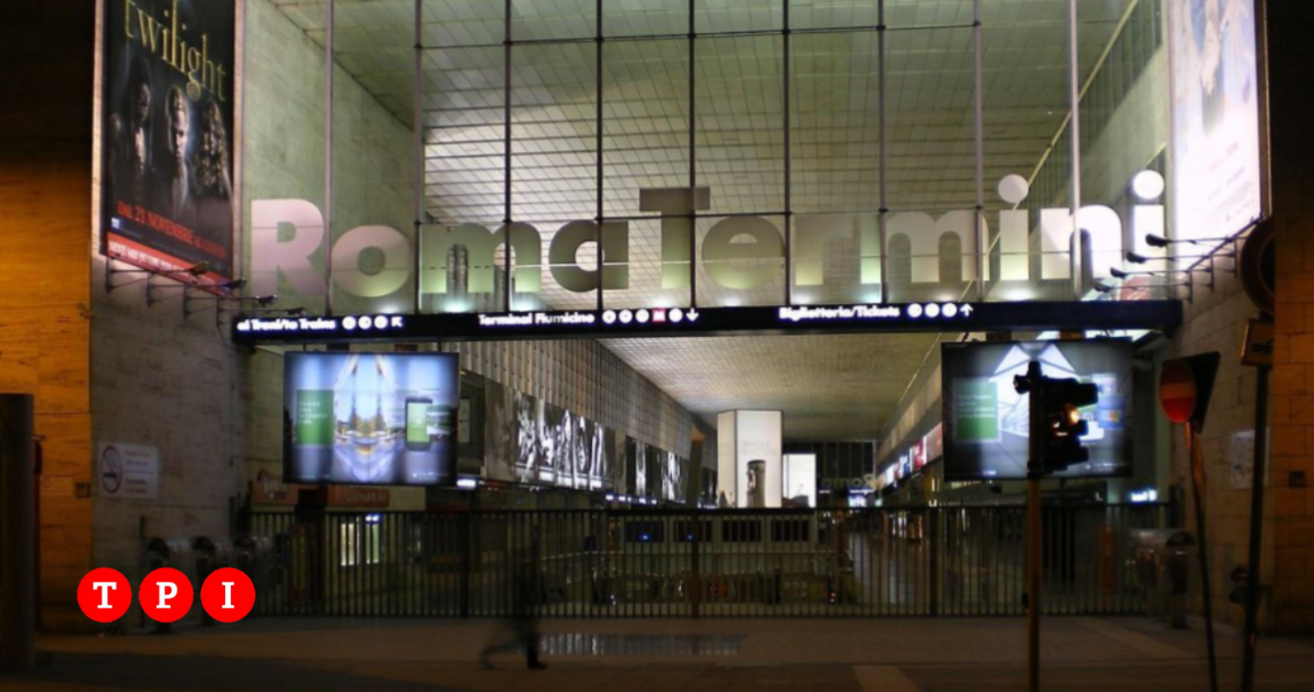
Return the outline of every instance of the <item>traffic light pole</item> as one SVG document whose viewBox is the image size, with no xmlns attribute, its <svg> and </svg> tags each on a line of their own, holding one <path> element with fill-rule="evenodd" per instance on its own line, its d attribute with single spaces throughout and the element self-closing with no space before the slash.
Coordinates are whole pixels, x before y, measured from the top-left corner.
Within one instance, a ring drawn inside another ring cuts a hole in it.
<svg viewBox="0 0 1314 692">
<path fill-rule="evenodd" d="M 1028 692 L 1040 692 L 1040 597 L 1042 576 L 1041 553 L 1041 523 L 1042 519 L 1040 481 L 1043 471 L 1043 441 L 1042 436 L 1044 427 L 1043 384 L 1039 363 L 1032 361 L 1028 369 L 1027 378 L 1030 384 L 1029 405 L 1028 507 L 1027 564 L 1027 580 L 1026 595 L 1028 650 Z"/>
<path fill-rule="evenodd" d="M 1027 600 L 1028 654 L 1028 689 L 1032 692 L 1039 692 L 1040 652 L 1040 626 L 1041 552 L 1041 512 L 1040 481 L 1039 474 L 1029 474 L 1028 485 L 1028 567 Z"/>
<path fill-rule="evenodd" d="M 1257 623 L 1260 600 L 1260 580 L 1265 472 L 1267 453 L 1267 439 L 1263 431 L 1267 430 L 1270 367 L 1262 365 L 1258 367 L 1254 457 L 1252 477 L 1252 507 L 1248 562 L 1242 688 L 1242 692 L 1253 692 L 1255 655 L 1258 633 Z"/>
</svg>

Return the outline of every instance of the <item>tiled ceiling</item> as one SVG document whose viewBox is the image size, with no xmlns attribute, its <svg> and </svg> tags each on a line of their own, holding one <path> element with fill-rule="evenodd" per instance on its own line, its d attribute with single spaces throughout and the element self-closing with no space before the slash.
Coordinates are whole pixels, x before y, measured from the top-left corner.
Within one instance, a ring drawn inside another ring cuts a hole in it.
<svg viewBox="0 0 1314 692">
<path fill-rule="evenodd" d="M 937 337 L 933 334 L 904 334 L 896 335 L 758 336 L 608 340 L 603 344 L 712 426 L 719 412 L 737 409 L 782 410 L 787 438 L 794 440 L 844 440 L 875 439 Z"/>
<path fill-rule="evenodd" d="M 934 339 L 923 336 L 843 336 L 607 342 L 607 346 L 701 416 L 736 407 L 773 407 L 785 410 L 787 436 L 798 439 L 870 439 L 877 435 Z M 630 291 L 608 294 L 610 306 L 659 295 L 660 225 L 639 209 L 639 189 L 690 184 L 688 0 L 603 0 L 602 212 L 608 217 L 630 217 Z M 790 0 L 789 116 L 790 205 L 795 214 L 875 212 L 879 207 L 878 32 L 874 0 Z M 598 214 L 595 0 L 511 0 L 512 36 L 515 41 L 546 41 L 512 48 L 512 217 L 537 225 L 546 246 L 560 224 Z M 693 71 L 698 185 L 711 188 L 711 213 L 759 213 L 781 228 L 785 201 L 785 64 L 781 34 L 783 16 L 780 0 L 699 0 L 694 16 L 697 33 L 741 32 L 697 39 Z M 972 0 L 887 0 L 887 191 L 890 210 L 947 211 L 975 206 Z M 435 222 L 500 224 L 505 214 L 504 0 L 426 0 L 422 7 L 422 105 L 426 151 L 426 210 Z M 996 209 L 995 182 L 1008 173 L 1032 174 L 1063 121 L 1067 102 L 1067 3 L 1050 0 L 983 0 L 984 203 Z M 409 128 L 413 120 L 414 1 L 410 0 L 335 0 L 335 60 Z M 1080 0 L 1079 57 L 1081 75 L 1092 71 L 1132 0 Z M 719 291 L 700 273 L 699 304 L 777 304 L 784 290 L 780 281 L 749 291 Z M 324 45 L 324 0 L 272 0 L 313 39 Z M 593 308 L 593 296 L 566 292 L 545 280 L 543 301 L 554 308 Z M 854 249 L 835 242 L 827 253 L 840 256 Z M 699 221 L 701 235 L 713 222 Z"/>
</svg>

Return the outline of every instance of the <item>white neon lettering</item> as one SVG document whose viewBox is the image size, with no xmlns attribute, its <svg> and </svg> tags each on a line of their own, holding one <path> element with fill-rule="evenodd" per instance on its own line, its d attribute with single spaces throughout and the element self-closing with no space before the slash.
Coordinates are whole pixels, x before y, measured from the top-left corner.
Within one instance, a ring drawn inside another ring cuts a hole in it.
<svg viewBox="0 0 1314 692">
<path fill-rule="evenodd" d="M 975 281 L 983 268 L 991 280 L 1012 282 L 1069 278 L 1082 259 L 1070 257 L 1074 232 L 1083 231 L 1092 278 L 1106 277 L 1108 267 L 1122 264 L 1125 227 L 1130 226 L 1136 239 L 1167 232 L 1160 175 L 1144 172 L 1137 177 L 1138 201 L 1124 216 L 1104 205 L 1085 205 L 1074 218 L 1070 208 L 1022 208 L 1031 191 L 1025 177 L 1008 175 L 999 181 L 998 196 L 1007 206 L 998 213 L 999 228 L 994 243 L 984 215 L 969 209 L 933 214 L 911 211 L 880 214 L 796 216 L 796 233 L 808 240 L 792 246 L 792 284 L 801 287 L 826 285 L 827 261 L 851 262 L 846 271 L 858 268 L 857 284 L 865 286 L 882 283 L 882 264 L 893 261 L 905 270 L 912 285 Z M 540 294 L 543 274 L 551 275 L 560 288 L 572 292 L 595 292 L 599 283 L 611 289 L 630 288 L 629 223 L 608 221 L 599 233 L 594 221 L 570 221 L 553 233 L 548 264 L 542 263 L 543 237 L 535 226 L 519 221 L 493 230 L 476 223 L 421 225 L 419 292 L 423 298 L 455 292 L 472 295 L 493 293 L 508 260 L 496 256 L 510 240 L 514 294 Z M 325 233 L 322 215 L 314 203 L 299 199 L 253 200 L 251 270 L 255 293 L 274 293 L 276 288 L 291 288 L 295 296 L 320 299 L 327 292 L 322 269 L 310 260 L 322 251 Z M 336 239 L 328 261 L 336 268 L 334 290 L 373 301 L 399 292 L 414 278 L 407 235 L 388 226 L 361 226 Z M 745 216 L 719 220 L 720 231 L 705 238 L 701 260 L 713 283 L 739 291 L 777 279 L 783 248 L 779 232 L 769 220 Z M 691 190 L 687 188 L 644 188 L 639 191 L 639 211 L 660 213 L 660 273 L 651 289 L 688 289 L 694 253 L 690 241 L 689 213 L 710 210 L 711 188 Z M 599 278 L 596 265 L 581 266 L 576 259 L 581 246 L 596 242 L 601 234 L 605 266 Z M 358 265 L 367 248 L 381 250 L 384 262 L 369 273 Z M 1129 246 L 1152 260 L 1167 256 L 1162 249 L 1147 247 L 1137 240 Z M 827 260 L 836 243 L 857 243 L 857 248 L 839 260 Z M 449 284 L 450 263 L 464 264 L 459 286 Z M 1032 248 L 1032 224 L 1038 222 L 1039 248 Z M 988 251 L 999 259 L 978 263 L 978 253 Z M 458 246 L 466 250 L 462 260 L 449 252 Z M 728 242 L 748 234 L 754 242 Z M 887 218 L 883 235 L 880 218 Z"/>
</svg>

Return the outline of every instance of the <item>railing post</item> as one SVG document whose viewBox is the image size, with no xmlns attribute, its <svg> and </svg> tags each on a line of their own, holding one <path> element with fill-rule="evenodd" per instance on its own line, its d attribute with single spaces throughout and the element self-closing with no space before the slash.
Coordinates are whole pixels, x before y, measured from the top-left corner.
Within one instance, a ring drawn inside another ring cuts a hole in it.
<svg viewBox="0 0 1314 692">
<path fill-rule="evenodd" d="M 940 529 L 940 514 L 937 508 L 928 508 L 927 546 L 929 553 L 929 593 L 930 616 L 936 616 L 940 615 L 940 587 L 943 582 L 941 573 L 942 563 L 939 554 L 941 543 L 939 539 Z"/>
<path fill-rule="evenodd" d="M 691 529 L 690 537 L 691 553 L 691 564 L 690 587 L 692 591 L 691 614 L 694 619 L 700 619 L 700 608 L 703 585 L 700 572 L 700 546 L 702 530 L 701 520 L 699 513 L 695 512 L 689 522 Z"/>
<path fill-rule="evenodd" d="M 460 605 L 460 618 L 469 618 L 471 613 L 471 594 L 472 552 L 471 547 L 472 543 L 470 533 L 472 529 L 471 513 L 467 512 L 460 515 L 458 525 L 461 560 L 459 591 Z"/>
</svg>

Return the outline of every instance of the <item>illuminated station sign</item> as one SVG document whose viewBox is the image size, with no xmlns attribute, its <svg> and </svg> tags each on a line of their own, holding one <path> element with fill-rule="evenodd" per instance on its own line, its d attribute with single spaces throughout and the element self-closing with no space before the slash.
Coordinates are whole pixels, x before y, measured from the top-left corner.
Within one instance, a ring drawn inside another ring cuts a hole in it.
<svg viewBox="0 0 1314 692">
<path fill-rule="evenodd" d="M 1182 324 L 1182 309 L 1179 301 L 1126 301 L 1122 302 L 1003 302 L 975 303 L 945 302 L 811 306 L 693 308 L 651 308 L 493 313 L 452 313 L 409 315 L 285 316 L 238 316 L 232 324 L 233 342 L 246 344 L 394 341 L 595 338 L 728 335 L 739 333 L 780 334 L 1032 331 L 1171 330 Z"/>
</svg>

